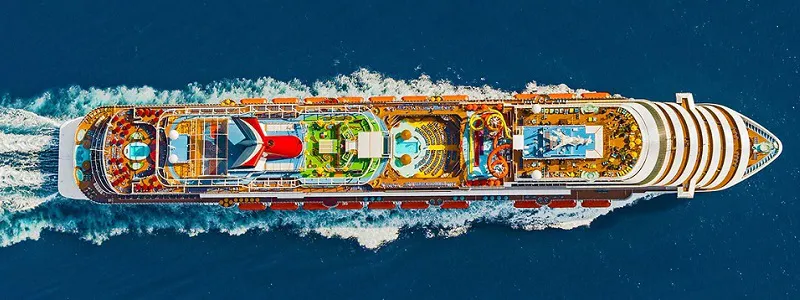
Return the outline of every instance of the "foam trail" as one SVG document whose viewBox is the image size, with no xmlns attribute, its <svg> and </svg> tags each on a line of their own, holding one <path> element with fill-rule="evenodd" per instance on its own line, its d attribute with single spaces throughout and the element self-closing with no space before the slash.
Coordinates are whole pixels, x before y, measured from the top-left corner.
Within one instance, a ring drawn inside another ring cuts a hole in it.
<svg viewBox="0 0 800 300">
<path fill-rule="evenodd" d="M 17 152 L 37 152 L 41 151 L 52 142 L 52 136 L 48 135 L 29 135 L 11 134 L 0 132 L 0 153 Z"/>
<path fill-rule="evenodd" d="M 59 126 L 60 122 L 54 119 L 43 117 L 31 112 L 19 109 L 9 108 L 0 108 L 0 132 L 9 133 L 25 134 L 26 133 L 47 133 L 52 131 Z"/>
<path fill-rule="evenodd" d="M 263 97 L 354 96 L 426 94 L 465 94 L 474 99 L 501 98 L 511 97 L 512 93 L 486 85 L 482 86 L 455 85 L 447 81 L 435 81 L 426 75 L 410 80 L 400 80 L 386 77 L 379 73 L 362 69 L 348 75 L 340 75 L 328 80 L 305 84 L 297 80 L 281 81 L 270 78 L 224 80 L 205 85 L 194 83 L 181 90 L 158 90 L 148 87 L 81 88 L 76 86 L 47 92 L 35 98 L 15 99 L 5 96 L 0 103 L 0 152 L 11 159 L 0 158 L 0 172 L 24 178 L 23 183 L 10 180 L 0 180 L 11 193 L 0 194 L 0 246 L 12 245 L 25 240 L 36 240 L 46 231 L 70 233 L 97 244 L 120 234 L 150 234 L 163 231 L 180 233 L 192 236 L 212 231 L 240 235 L 255 231 L 267 231 L 279 228 L 294 231 L 301 235 L 315 234 L 327 238 L 353 239 L 363 247 L 376 249 L 398 238 L 408 229 L 422 229 L 428 237 L 452 237 L 467 233 L 476 223 L 502 224 L 523 230 L 554 228 L 568 229 L 589 224 L 596 218 L 646 197 L 639 195 L 625 201 L 616 201 L 611 209 L 560 209 L 518 210 L 507 202 L 480 202 L 465 210 L 385 211 L 348 211 L 246 212 L 214 206 L 154 205 L 99 205 L 86 201 L 64 199 L 56 195 L 56 183 L 54 174 L 57 167 L 57 150 L 52 136 L 60 121 L 84 115 L 94 108 L 103 105 L 200 103 L 213 103 L 228 98 Z M 557 93 L 562 92 L 584 92 L 564 85 L 540 85 L 530 81 L 523 92 Z"/>
<path fill-rule="evenodd" d="M 31 171 L 19 170 L 6 166 L 0 166 L 0 188 L 36 187 L 40 187 L 44 182 L 46 177 L 56 175 L 54 174 L 43 174 L 39 172 Z"/>
<path fill-rule="evenodd" d="M 322 236 L 329 238 L 334 238 L 354 239 L 362 246 L 369 249 L 377 249 L 388 242 L 393 241 L 399 238 L 400 228 L 396 227 L 361 228 L 359 227 L 331 227 L 329 228 L 317 228 L 313 230 Z"/>
<path fill-rule="evenodd" d="M 15 152 L 0 154 L 0 167 L 12 167 L 18 170 L 37 170 L 40 164 L 41 158 L 38 152 L 29 153 Z"/>
<path fill-rule="evenodd" d="M 4 195 L 0 196 L 0 224 L 2 224 L 2 215 L 5 214 L 17 213 L 32 210 L 45 202 L 56 198 L 58 194 L 54 193 L 46 196 L 41 196 L 26 194 L 20 194 Z M 2 243 L 3 238 L 0 238 L 0 246 L 7 246 Z"/>
</svg>

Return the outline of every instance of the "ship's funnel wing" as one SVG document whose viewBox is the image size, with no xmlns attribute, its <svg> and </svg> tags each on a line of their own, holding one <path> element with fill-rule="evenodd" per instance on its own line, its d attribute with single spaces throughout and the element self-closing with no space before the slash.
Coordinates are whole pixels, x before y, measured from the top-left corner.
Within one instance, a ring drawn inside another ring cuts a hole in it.
<svg viewBox="0 0 800 300">
<path fill-rule="evenodd" d="M 75 136 L 82 118 L 78 118 L 66 122 L 60 127 L 59 140 L 58 178 L 58 192 L 64 197 L 74 199 L 81 199 L 88 200 L 88 198 L 80 189 L 76 181 L 79 177 L 78 170 L 76 167 L 76 160 L 88 161 L 89 157 L 89 150 L 80 146 L 75 146 Z M 76 156 L 76 152 L 85 154 Z M 82 177 L 82 171 L 79 176 Z"/>
<path fill-rule="evenodd" d="M 244 136 L 243 140 L 235 145 L 244 146 L 231 166 L 233 168 L 241 168 L 254 167 L 257 163 L 261 155 L 264 150 L 262 146 L 264 142 L 264 133 L 257 119 L 253 117 L 243 118 L 231 118 Z"/>
<path fill-rule="evenodd" d="M 243 118 L 232 118 L 237 127 L 242 134 L 243 139 L 237 142 L 233 148 L 240 152 L 233 154 L 236 158 L 230 168 L 252 168 L 256 166 L 261 158 L 264 157 L 268 160 L 272 160 L 288 158 L 295 158 L 301 154 L 303 147 L 302 142 L 297 136 L 289 135 L 273 135 L 267 136 L 257 118 L 251 117 Z"/>
</svg>

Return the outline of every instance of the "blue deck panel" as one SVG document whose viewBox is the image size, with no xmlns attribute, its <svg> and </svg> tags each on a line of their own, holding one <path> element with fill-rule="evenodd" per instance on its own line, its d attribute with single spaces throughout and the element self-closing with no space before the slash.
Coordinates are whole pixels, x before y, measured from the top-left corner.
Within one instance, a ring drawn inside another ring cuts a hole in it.
<svg viewBox="0 0 800 300">
<path fill-rule="evenodd" d="M 529 159 L 544 158 L 565 158 L 570 159 L 585 158 L 587 150 L 595 149 L 594 135 L 586 132 L 586 126 L 564 125 L 546 125 L 544 126 L 527 126 L 523 127 L 524 144 L 523 153 L 523 158 Z M 554 136 L 556 132 L 560 132 L 570 137 L 577 137 L 591 139 L 590 143 L 586 145 L 574 146 L 565 146 L 554 150 L 550 148 L 556 145 L 550 145 L 550 140 L 545 136 Z"/>
<path fill-rule="evenodd" d="M 170 148 L 170 154 L 175 154 L 178 158 L 178 162 L 184 162 L 188 161 L 188 135 L 180 134 L 176 140 L 171 140 L 169 144 Z"/>
</svg>

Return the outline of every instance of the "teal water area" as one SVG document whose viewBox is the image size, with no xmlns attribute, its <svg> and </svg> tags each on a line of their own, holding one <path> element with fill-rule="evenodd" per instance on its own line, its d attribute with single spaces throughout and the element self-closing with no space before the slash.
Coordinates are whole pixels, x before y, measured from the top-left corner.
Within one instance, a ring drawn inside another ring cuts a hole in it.
<svg viewBox="0 0 800 300">
<path fill-rule="evenodd" d="M 420 149 L 419 142 L 410 140 L 404 140 L 397 138 L 395 145 L 395 153 L 400 155 L 407 154 L 414 156 L 418 153 Z"/>
<path fill-rule="evenodd" d="M 139 142 L 134 142 L 129 144 L 124 148 L 124 152 L 126 156 L 131 160 L 137 161 L 145 159 L 150 153 L 150 147 L 146 144 Z"/>
</svg>

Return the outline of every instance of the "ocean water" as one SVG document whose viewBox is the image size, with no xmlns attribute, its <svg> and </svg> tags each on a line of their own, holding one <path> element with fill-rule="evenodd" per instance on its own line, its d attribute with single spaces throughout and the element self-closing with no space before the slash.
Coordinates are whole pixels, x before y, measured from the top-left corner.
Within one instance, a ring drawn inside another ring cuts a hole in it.
<svg viewBox="0 0 800 300">
<path fill-rule="evenodd" d="M 725 3 L 602 1 L 563 1 L 537 4 L 520 1 L 420 1 L 319 3 L 314 1 L 233 3 L 188 1 L 119 3 L 6 1 L 0 7 L 0 298 L 364 298 L 368 299 L 441 298 L 777 298 L 796 299 L 800 291 L 798 177 L 797 140 L 800 70 L 800 5 L 795 1 L 729 1 Z M 752 118 L 780 137 L 786 150 L 777 162 L 734 188 L 685 200 L 672 195 L 634 199 L 607 210 L 515 210 L 503 203 L 485 203 L 459 212 L 244 212 L 208 206 L 104 206 L 57 197 L 55 135 L 58 124 L 100 105 L 128 103 L 199 103 L 239 97 L 278 96 L 466 93 L 474 98 L 509 96 L 514 91 L 602 90 L 632 97 L 671 101 L 675 92 L 692 91 L 697 101 L 723 104 Z"/>
</svg>

